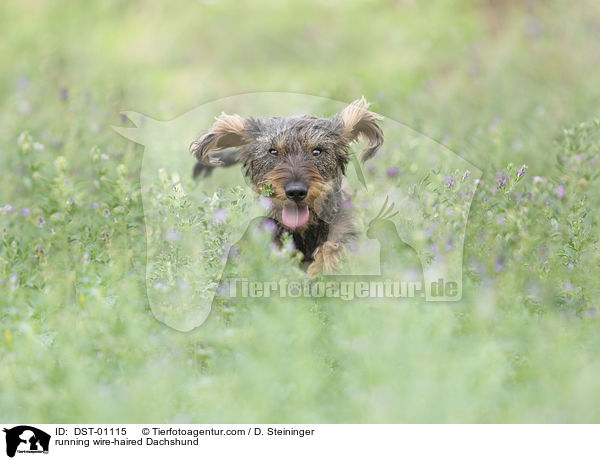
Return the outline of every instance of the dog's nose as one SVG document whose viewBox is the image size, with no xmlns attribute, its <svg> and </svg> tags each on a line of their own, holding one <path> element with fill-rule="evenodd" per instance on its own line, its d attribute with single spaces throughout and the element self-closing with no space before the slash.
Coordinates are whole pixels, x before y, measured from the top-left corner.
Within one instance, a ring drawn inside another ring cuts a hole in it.
<svg viewBox="0 0 600 460">
<path fill-rule="evenodd" d="M 308 188 L 303 184 L 296 182 L 289 184 L 285 187 L 285 193 L 287 197 L 292 200 L 297 202 L 301 201 L 306 198 L 308 192 Z"/>
</svg>

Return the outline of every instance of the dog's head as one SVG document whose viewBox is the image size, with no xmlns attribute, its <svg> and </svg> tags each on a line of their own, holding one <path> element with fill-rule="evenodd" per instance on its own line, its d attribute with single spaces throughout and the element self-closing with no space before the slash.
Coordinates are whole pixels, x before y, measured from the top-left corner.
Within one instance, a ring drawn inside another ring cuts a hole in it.
<svg viewBox="0 0 600 460">
<path fill-rule="evenodd" d="M 359 158 L 364 162 L 373 157 L 383 142 L 383 133 L 379 124 L 382 117 L 368 110 L 369 104 L 362 97 L 348 106 L 340 113 L 330 118 L 319 118 L 311 116 L 277 117 L 263 119 L 221 114 L 208 132 L 192 144 L 191 151 L 198 160 L 205 163 L 218 164 L 218 157 L 211 159 L 210 152 L 237 147 L 237 158 L 243 165 L 247 176 L 258 193 L 267 194 L 273 201 L 273 216 L 289 229 L 301 228 L 307 224 L 311 216 L 319 215 L 328 196 L 339 191 L 343 174 L 350 158 L 349 144 L 362 138 L 366 140 L 366 145 Z"/>
</svg>

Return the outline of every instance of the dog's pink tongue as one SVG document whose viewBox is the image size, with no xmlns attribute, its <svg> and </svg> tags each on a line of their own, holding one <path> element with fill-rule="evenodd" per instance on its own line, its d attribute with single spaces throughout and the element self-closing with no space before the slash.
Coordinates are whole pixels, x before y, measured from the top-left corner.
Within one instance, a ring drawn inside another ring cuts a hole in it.
<svg viewBox="0 0 600 460">
<path fill-rule="evenodd" d="M 289 205 L 284 205 L 282 212 L 282 220 L 284 225 L 290 228 L 294 228 L 303 226 L 308 222 L 309 214 L 309 210 L 307 205 L 299 207 L 293 203 Z"/>
</svg>

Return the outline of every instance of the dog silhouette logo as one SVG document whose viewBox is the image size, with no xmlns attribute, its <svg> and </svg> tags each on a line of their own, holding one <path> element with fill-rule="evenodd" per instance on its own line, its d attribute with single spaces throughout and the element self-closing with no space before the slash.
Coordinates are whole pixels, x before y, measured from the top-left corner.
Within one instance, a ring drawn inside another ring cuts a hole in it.
<svg viewBox="0 0 600 460">
<path fill-rule="evenodd" d="M 356 113 L 368 114 L 362 100 L 351 104 L 320 97 L 288 93 L 251 93 L 222 98 L 199 106 L 172 120 L 160 121 L 132 111 L 122 113 L 133 126 L 115 126 L 115 132 L 145 147 L 141 158 L 140 182 L 146 239 L 146 289 L 149 306 L 156 319 L 177 330 L 189 331 L 203 324 L 209 316 L 214 301 L 221 297 L 224 284 L 235 265 L 229 257 L 238 254 L 244 259 L 248 252 L 239 251 L 245 239 L 253 237 L 254 227 L 271 230 L 277 239 L 278 221 L 286 220 L 275 204 L 281 192 L 278 182 L 255 165 L 254 172 L 267 178 L 260 191 L 237 160 L 240 147 L 230 145 L 238 137 L 221 134 L 240 128 L 243 120 L 271 120 L 283 117 L 291 123 L 298 120 L 322 122 L 306 116 L 316 114 L 333 123 L 337 120 L 356 121 Z M 344 245 L 339 268 L 329 271 L 324 263 L 325 278 L 375 282 L 394 280 L 421 287 L 418 295 L 431 302 L 459 301 L 462 297 L 463 251 L 470 207 L 482 173 L 478 167 L 440 143 L 389 117 L 378 118 L 379 132 L 386 140 L 381 146 L 379 136 L 358 136 L 346 152 L 349 156 L 339 191 L 343 199 L 339 206 L 315 200 L 310 216 L 330 225 L 329 215 L 345 208 L 356 231 L 356 239 Z M 381 147 L 376 159 L 364 167 L 354 142 Z M 208 162 L 194 164 L 189 153 L 191 144 L 218 148 L 208 153 Z M 305 208 L 297 207 L 287 220 L 299 222 L 306 217 Z M 313 255 L 332 260 L 325 252 L 335 253 L 337 247 L 322 248 Z M 319 149 L 312 149 L 315 164 L 324 158 Z M 269 163 L 279 158 L 277 149 L 271 148 Z M 259 281 L 260 273 L 253 272 L 243 277 Z"/>
<path fill-rule="evenodd" d="M 22 453 L 48 453 L 51 436 L 45 432 L 32 426 L 21 425 L 8 429 L 2 429 L 6 434 L 6 452 L 9 457 L 14 457 L 17 452 Z"/>
</svg>

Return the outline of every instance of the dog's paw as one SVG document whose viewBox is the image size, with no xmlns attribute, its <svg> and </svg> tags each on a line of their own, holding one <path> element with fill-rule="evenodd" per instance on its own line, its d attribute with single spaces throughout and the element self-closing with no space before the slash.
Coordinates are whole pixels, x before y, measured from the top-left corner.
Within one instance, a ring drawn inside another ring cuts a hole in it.
<svg viewBox="0 0 600 460">
<path fill-rule="evenodd" d="M 307 270 L 308 275 L 312 278 L 315 278 L 322 274 L 332 274 L 338 266 L 342 255 L 342 248 L 339 243 L 326 242 L 314 251 L 314 255 L 313 253 L 314 261 L 309 266 Z"/>
</svg>

